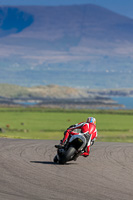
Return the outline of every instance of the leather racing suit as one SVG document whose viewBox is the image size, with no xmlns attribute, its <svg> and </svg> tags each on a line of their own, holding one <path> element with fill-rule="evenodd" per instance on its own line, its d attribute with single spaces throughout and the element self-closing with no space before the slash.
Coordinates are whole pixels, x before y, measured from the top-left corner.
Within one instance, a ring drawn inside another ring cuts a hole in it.
<svg viewBox="0 0 133 200">
<path fill-rule="evenodd" d="M 88 135 L 90 137 L 87 137 L 87 145 L 84 153 L 80 154 L 85 157 L 89 156 L 90 151 L 90 147 L 94 142 L 94 141 L 97 137 L 97 132 L 96 125 L 92 123 L 82 122 L 77 124 L 76 124 L 69 127 L 64 133 L 64 137 L 62 141 L 61 140 L 61 144 L 65 144 L 67 141 L 69 137 L 69 136 L 74 135 L 78 135 L 79 133 L 73 131 L 76 129 L 80 129 L 80 131 L 83 135 L 84 133 L 84 136 Z"/>
</svg>

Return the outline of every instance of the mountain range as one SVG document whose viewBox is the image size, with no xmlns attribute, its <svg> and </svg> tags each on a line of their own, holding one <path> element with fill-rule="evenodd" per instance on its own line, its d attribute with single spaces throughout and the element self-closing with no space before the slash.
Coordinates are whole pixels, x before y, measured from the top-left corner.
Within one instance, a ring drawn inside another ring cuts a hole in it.
<svg viewBox="0 0 133 200">
<path fill-rule="evenodd" d="M 133 62 L 133 20 L 127 17 L 123 16 L 101 7 L 91 4 L 86 5 L 60 6 L 1 6 L 0 9 L 0 83 L 8 83 L 26 86 L 56 84 L 74 87 L 93 88 L 131 88 L 133 84 L 132 74 L 133 70 L 132 64 Z"/>
</svg>

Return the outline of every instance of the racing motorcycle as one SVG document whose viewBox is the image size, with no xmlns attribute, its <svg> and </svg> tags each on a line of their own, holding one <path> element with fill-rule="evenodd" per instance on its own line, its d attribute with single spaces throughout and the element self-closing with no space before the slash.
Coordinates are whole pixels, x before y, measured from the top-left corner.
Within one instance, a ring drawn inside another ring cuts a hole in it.
<svg viewBox="0 0 133 200">
<path fill-rule="evenodd" d="M 55 156 L 53 161 L 56 163 L 63 164 L 64 164 L 69 161 L 73 161 L 72 160 L 76 161 L 79 156 L 84 152 L 87 146 L 88 140 L 89 142 L 90 135 L 89 133 L 83 134 L 79 133 L 78 135 L 72 135 L 68 141 L 64 146 L 59 145 L 55 145 L 55 146 L 57 149 L 57 155 Z"/>
</svg>

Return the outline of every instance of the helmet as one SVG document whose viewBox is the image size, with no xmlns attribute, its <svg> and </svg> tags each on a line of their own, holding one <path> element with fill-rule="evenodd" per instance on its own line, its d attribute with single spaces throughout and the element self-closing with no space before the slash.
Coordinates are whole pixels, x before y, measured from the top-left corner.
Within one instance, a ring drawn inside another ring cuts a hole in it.
<svg viewBox="0 0 133 200">
<path fill-rule="evenodd" d="M 92 124 L 96 125 L 96 119 L 92 117 L 88 117 L 86 122 L 89 123 L 94 123 Z"/>
</svg>

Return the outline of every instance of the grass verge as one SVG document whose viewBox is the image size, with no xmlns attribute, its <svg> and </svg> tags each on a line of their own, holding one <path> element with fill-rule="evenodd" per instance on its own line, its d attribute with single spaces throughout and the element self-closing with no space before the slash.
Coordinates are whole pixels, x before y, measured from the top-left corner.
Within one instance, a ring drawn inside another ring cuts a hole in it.
<svg viewBox="0 0 133 200">
<path fill-rule="evenodd" d="M 93 116 L 97 119 L 97 123 L 98 135 L 97 141 L 116 142 L 133 142 L 133 110 L 93 110 L 71 110 L 55 109 L 33 108 L 25 108 L 19 107 L 21 108 L 0 108 L 0 137 L 14 138 L 31 139 L 38 139 L 59 140 L 63 138 L 63 132 L 71 125 L 83 121 L 85 121 L 88 116 Z"/>
</svg>

